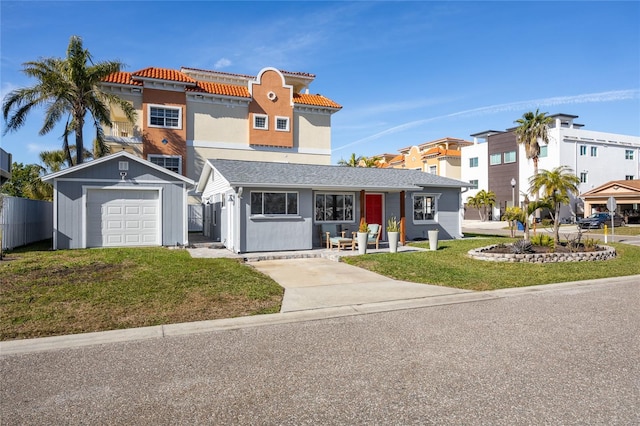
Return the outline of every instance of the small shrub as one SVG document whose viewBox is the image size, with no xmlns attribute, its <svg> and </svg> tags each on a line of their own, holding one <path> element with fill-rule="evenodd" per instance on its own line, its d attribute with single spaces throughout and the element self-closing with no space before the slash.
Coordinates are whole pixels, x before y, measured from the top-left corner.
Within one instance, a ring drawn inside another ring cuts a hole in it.
<svg viewBox="0 0 640 426">
<path fill-rule="evenodd" d="M 511 249 L 512 253 L 517 254 L 533 253 L 534 252 L 532 243 L 529 241 L 522 239 L 521 239 L 511 244 Z"/>
<path fill-rule="evenodd" d="M 553 223 L 552 219 L 551 219 L 546 218 L 541 220 L 541 226 L 545 227 L 549 227 L 553 225 Z"/>
<path fill-rule="evenodd" d="M 554 246 L 554 242 L 553 238 L 546 234 L 539 234 L 530 238 L 531 243 L 534 245 L 553 248 Z"/>
<path fill-rule="evenodd" d="M 585 238 L 583 243 L 584 245 L 585 251 L 595 251 L 595 250 L 600 242 L 600 240 L 593 238 Z"/>
</svg>

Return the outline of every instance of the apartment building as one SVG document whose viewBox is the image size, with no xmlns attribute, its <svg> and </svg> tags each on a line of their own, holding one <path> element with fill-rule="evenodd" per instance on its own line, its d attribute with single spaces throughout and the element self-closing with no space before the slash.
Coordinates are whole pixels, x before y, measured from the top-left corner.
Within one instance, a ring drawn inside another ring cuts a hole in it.
<svg viewBox="0 0 640 426">
<path fill-rule="evenodd" d="M 387 168 L 402 168 L 416 170 L 420 170 L 435 175 L 457 179 L 461 179 L 461 151 L 463 147 L 472 146 L 473 142 L 455 138 L 447 137 L 427 142 L 417 145 L 406 147 L 398 150 L 400 154 L 382 154 L 377 156 L 381 158 L 380 167 Z"/>
<path fill-rule="evenodd" d="M 183 67 L 179 70 L 150 67 L 132 73 L 122 72 L 111 75 L 102 83 L 105 89 L 132 103 L 138 113 L 136 123 L 130 124 L 121 109 L 111 106 L 112 129 L 105 129 L 107 142 L 112 152 L 124 150 L 197 181 L 207 159 L 222 159 L 312 164 L 331 164 L 331 116 L 342 108 L 336 102 L 319 94 L 309 94 L 309 87 L 315 78 L 314 74 L 282 71 L 272 68 L 264 68 L 255 76 L 236 74 Z"/>
<path fill-rule="evenodd" d="M 640 179 L 640 137 L 586 130 L 583 125 L 575 122 L 578 116 L 566 114 L 551 115 L 553 120 L 548 129 L 549 144 L 541 146 L 538 168 L 549 170 L 562 165 L 570 167 L 580 179 L 579 192 L 584 193 L 610 181 Z M 517 144 L 514 127 L 503 131 L 489 130 L 470 135 L 474 138 L 473 145 L 462 148 L 462 180 L 477 184 L 477 188 L 466 192 L 464 197 L 473 196 L 480 190 L 493 191 L 496 195 L 497 204 L 493 212 L 493 219 L 498 220 L 505 208 L 511 205 L 522 205 L 525 193 L 529 187 L 529 179 L 533 174 L 533 161 L 526 158 L 524 147 Z M 570 220 L 592 213 L 584 210 L 584 202 L 578 197 L 573 197 L 569 205 L 564 207 L 561 213 L 561 220 Z M 477 212 L 466 208 L 465 218 L 475 218 Z M 597 209 L 603 207 L 589 204 L 588 209 Z"/>
</svg>

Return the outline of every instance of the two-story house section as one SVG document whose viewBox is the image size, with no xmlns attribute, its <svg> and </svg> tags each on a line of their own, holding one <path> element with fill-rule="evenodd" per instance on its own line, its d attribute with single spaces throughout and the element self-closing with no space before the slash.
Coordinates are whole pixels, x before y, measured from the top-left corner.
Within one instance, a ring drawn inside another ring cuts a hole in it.
<svg viewBox="0 0 640 426">
<path fill-rule="evenodd" d="M 341 109 L 340 105 L 321 95 L 308 93 L 309 84 L 316 78 L 313 74 L 281 71 L 274 68 L 264 68 L 255 76 L 210 71 L 184 67 L 179 70 L 148 68 L 132 73 L 116 73 L 105 80 L 104 87 L 130 101 L 138 112 L 137 122 L 133 125 L 127 124 L 123 113 L 116 108 L 110 109 L 114 126 L 107 139 L 112 151 L 124 149 L 162 166 L 197 180 L 206 160 L 215 158 L 240 160 L 285 162 L 311 164 L 331 164 L 331 115 Z"/>
<path fill-rule="evenodd" d="M 419 170 L 432 174 L 457 179 L 461 179 L 461 149 L 466 146 L 472 145 L 472 142 L 450 137 L 446 137 L 441 139 L 399 149 L 400 155 L 395 157 L 387 158 L 390 154 L 383 154 L 382 157 L 381 167 L 400 168 Z"/>
<path fill-rule="evenodd" d="M 542 144 L 538 164 L 539 169 L 551 170 L 562 165 L 570 167 L 580 180 L 579 193 L 584 193 L 609 181 L 638 179 L 640 172 L 640 136 L 635 136 L 592 131 L 583 129 L 584 125 L 573 122 L 578 116 L 566 114 L 549 115 L 553 120 L 547 130 L 548 144 Z M 530 186 L 529 181 L 534 172 L 532 160 L 527 159 L 523 145 L 518 145 L 514 127 L 503 131 L 487 131 L 474 134 L 474 145 L 463 148 L 463 165 L 462 180 L 472 182 L 478 180 L 478 188 L 495 192 L 497 203 L 492 217 L 497 220 L 508 205 L 522 205 L 525 194 Z M 578 197 L 572 197 L 570 204 L 563 207 L 560 217 L 564 221 L 592 213 L 584 210 L 584 202 Z M 472 190 L 468 194 L 474 196 L 476 191 Z"/>
</svg>

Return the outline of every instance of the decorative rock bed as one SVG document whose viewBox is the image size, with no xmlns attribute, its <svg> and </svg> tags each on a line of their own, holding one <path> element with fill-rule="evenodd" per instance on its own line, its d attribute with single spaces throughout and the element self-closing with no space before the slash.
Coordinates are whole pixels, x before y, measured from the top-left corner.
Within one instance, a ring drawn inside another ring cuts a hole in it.
<svg viewBox="0 0 640 426">
<path fill-rule="evenodd" d="M 500 245 L 492 245 L 485 247 L 471 250 L 467 253 L 473 259 L 498 262 L 514 262 L 537 263 L 577 262 L 609 260 L 616 257 L 616 252 L 615 248 L 608 246 L 599 246 L 596 251 L 568 253 L 564 252 L 518 254 L 508 253 L 493 253 L 488 252 Z"/>
</svg>

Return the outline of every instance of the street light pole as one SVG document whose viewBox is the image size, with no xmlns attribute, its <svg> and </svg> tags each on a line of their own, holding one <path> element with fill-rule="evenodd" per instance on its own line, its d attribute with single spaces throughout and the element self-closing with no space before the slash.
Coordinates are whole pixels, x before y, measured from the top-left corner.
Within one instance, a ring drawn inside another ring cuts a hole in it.
<svg viewBox="0 0 640 426">
<path fill-rule="evenodd" d="M 510 184 L 511 182 L 512 190 L 512 207 L 515 207 L 515 188 L 516 182 L 515 178 L 512 178 Z"/>
</svg>

